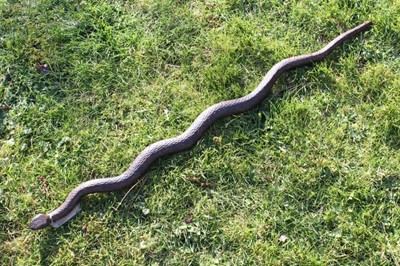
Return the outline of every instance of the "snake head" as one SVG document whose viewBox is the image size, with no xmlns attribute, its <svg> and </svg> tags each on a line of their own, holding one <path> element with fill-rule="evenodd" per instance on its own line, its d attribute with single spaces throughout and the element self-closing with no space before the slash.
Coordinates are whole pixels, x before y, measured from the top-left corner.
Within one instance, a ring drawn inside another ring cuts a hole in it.
<svg viewBox="0 0 400 266">
<path fill-rule="evenodd" d="M 40 214 L 36 216 L 35 216 L 30 223 L 29 226 L 30 229 L 35 230 L 41 229 L 46 227 L 51 224 L 51 220 L 49 216 L 44 214 Z"/>
</svg>

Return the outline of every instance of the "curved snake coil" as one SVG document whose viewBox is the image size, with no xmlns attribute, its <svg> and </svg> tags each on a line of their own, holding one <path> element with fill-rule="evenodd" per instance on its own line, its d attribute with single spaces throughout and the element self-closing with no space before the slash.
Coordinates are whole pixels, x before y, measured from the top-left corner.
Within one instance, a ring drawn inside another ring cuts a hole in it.
<svg viewBox="0 0 400 266">
<path fill-rule="evenodd" d="M 249 94 L 241 98 L 224 101 L 213 105 L 202 112 L 185 132 L 176 137 L 159 141 L 145 148 L 136 158 L 126 171 L 118 176 L 100 179 L 95 179 L 84 182 L 71 191 L 63 203 L 56 209 L 48 214 L 40 214 L 33 218 L 29 226 L 33 230 L 37 230 L 67 218 L 76 207 L 80 199 L 84 196 L 91 193 L 106 192 L 116 191 L 132 185 L 142 176 L 146 173 L 154 161 L 164 156 L 186 150 L 193 146 L 202 136 L 209 127 L 218 119 L 247 111 L 260 103 L 267 95 L 273 85 L 282 73 L 292 68 L 323 60 L 336 47 L 348 39 L 366 30 L 371 26 L 372 22 L 367 21 L 358 26 L 340 35 L 320 50 L 312 53 L 288 58 L 281 61 L 272 67 L 258 86 Z"/>
</svg>

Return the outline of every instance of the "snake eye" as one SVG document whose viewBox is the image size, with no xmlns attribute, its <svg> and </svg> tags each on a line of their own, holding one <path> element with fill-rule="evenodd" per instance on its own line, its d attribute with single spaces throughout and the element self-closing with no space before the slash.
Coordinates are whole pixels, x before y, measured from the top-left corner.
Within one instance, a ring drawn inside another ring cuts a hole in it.
<svg viewBox="0 0 400 266">
<path fill-rule="evenodd" d="M 40 214 L 36 216 L 35 216 L 29 225 L 29 228 L 33 230 L 36 230 L 41 229 L 47 226 L 51 223 L 51 220 L 49 216 L 44 214 Z"/>
</svg>

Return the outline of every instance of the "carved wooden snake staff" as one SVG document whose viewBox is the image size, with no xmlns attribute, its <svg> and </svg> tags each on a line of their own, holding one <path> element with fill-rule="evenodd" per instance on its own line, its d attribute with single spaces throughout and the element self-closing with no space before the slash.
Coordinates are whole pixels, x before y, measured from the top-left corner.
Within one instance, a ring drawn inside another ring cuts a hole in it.
<svg viewBox="0 0 400 266">
<path fill-rule="evenodd" d="M 95 179 L 82 183 L 70 192 L 65 201 L 59 207 L 49 214 L 40 214 L 35 217 L 28 226 L 32 229 L 37 230 L 43 228 L 51 224 L 57 227 L 71 218 L 78 205 L 79 200 L 84 196 L 91 193 L 116 191 L 128 186 L 133 185 L 139 178 L 145 174 L 154 161 L 164 156 L 186 150 L 193 146 L 202 136 L 209 127 L 218 119 L 247 111 L 262 102 L 269 92 L 273 85 L 282 73 L 292 68 L 323 60 L 336 47 L 348 39 L 368 29 L 372 23 L 367 21 L 362 24 L 340 35 L 319 51 L 313 53 L 287 58 L 274 65 L 261 82 L 252 92 L 241 98 L 224 101 L 213 105 L 202 112 L 185 132 L 176 137 L 162 140 L 150 145 L 141 152 L 125 172 L 118 176 L 100 179 Z"/>
</svg>

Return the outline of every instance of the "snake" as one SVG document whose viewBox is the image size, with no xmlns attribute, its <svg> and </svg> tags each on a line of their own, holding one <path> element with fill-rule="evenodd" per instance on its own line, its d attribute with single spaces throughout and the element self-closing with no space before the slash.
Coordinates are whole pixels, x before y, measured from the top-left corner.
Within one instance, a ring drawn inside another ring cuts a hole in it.
<svg viewBox="0 0 400 266">
<path fill-rule="evenodd" d="M 29 229 L 36 230 L 41 229 L 58 221 L 66 218 L 77 205 L 82 197 L 91 193 L 110 192 L 117 191 L 135 184 L 149 169 L 154 162 L 162 157 L 183 151 L 188 149 L 195 145 L 208 129 L 216 120 L 248 111 L 258 105 L 266 98 L 272 87 L 279 77 L 287 70 L 317 62 L 326 58 L 332 51 L 346 40 L 351 38 L 368 29 L 372 26 L 372 21 L 367 21 L 341 34 L 318 51 L 306 54 L 290 57 L 282 60 L 274 65 L 267 73 L 263 79 L 255 89 L 248 94 L 240 98 L 223 101 L 215 104 L 209 107 L 200 114 L 189 127 L 188 129 L 178 136 L 158 141 L 148 146 L 136 157 L 127 170 L 118 176 L 94 179 L 81 183 L 68 194 L 64 202 L 57 208 L 48 214 L 39 214 L 33 218 L 29 225 Z"/>
</svg>

